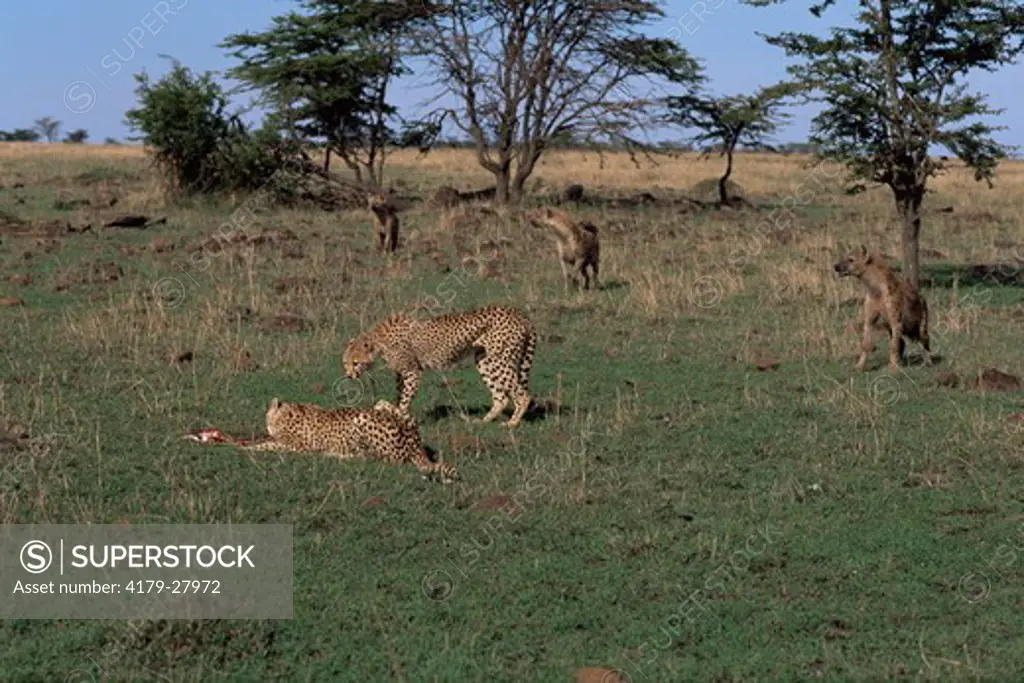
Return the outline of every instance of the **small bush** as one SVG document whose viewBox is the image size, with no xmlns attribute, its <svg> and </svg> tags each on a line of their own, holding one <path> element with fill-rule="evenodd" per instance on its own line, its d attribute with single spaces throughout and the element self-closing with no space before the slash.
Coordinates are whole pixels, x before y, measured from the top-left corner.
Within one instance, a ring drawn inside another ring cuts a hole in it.
<svg viewBox="0 0 1024 683">
<path fill-rule="evenodd" d="M 222 89 L 214 80 L 211 71 L 195 76 L 188 68 L 176 63 L 172 71 L 153 84 L 145 72 L 136 76 L 139 107 L 126 113 L 126 123 L 142 134 L 140 138 L 152 151 L 156 163 L 166 175 L 174 191 L 183 194 L 204 194 L 235 190 L 259 189 L 286 162 L 281 136 L 275 130 L 263 129 L 252 133 L 238 117 L 227 112 L 227 99 Z"/>
<path fill-rule="evenodd" d="M 719 197 L 719 178 L 709 178 L 695 184 L 690 191 L 690 195 L 698 201 L 717 202 Z M 726 183 L 727 192 L 730 197 L 734 197 L 741 198 L 745 197 L 745 191 L 740 185 L 729 179 Z"/>
</svg>

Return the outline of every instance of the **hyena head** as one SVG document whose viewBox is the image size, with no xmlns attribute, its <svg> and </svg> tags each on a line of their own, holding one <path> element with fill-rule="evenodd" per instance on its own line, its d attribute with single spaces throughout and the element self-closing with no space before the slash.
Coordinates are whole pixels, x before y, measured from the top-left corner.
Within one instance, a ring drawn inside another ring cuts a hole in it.
<svg viewBox="0 0 1024 683">
<path fill-rule="evenodd" d="M 555 212 L 549 207 L 544 207 L 535 210 L 526 212 L 526 217 L 529 223 L 537 227 L 545 227 L 555 220 Z"/>
<path fill-rule="evenodd" d="M 872 262 L 872 257 L 864 245 L 860 245 L 843 258 L 834 264 L 834 270 L 840 277 L 849 276 L 858 277 L 862 276 Z"/>
</svg>

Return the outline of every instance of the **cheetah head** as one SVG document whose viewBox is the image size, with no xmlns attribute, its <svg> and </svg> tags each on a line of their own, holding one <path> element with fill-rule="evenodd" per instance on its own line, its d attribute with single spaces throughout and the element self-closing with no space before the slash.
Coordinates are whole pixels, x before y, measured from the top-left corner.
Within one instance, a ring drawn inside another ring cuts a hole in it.
<svg viewBox="0 0 1024 683">
<path fill-rule="evenodd" d="M 351 340 L 346 347 L 343 357 L 343 364 L 345 371 L 346 377 L 350 379 L 358 379 L 364 370 L 370 367 L 373 363 L 376 357 L 375 349 L 369 341 L 362 337 Z"/>
<path fill-rule="evenodd" d="M 280 401 L 277 397 L 273 397 L 266 413 L 266 418 L 267 430 L 270 436 L 275 439 L 280 438 L 283 426 L 294 419 L 295 409 L 295 405 Z"/>
<path fill-rule="evenodd" d="M 837 274 L 842 277 L 848 276 L 859 277 L 864 274 L 868 267 L 872 262 L 872 257 L 864 245 L 860 245 L 841 260 L 834 264 L 834 269 Z"/>
</svg>

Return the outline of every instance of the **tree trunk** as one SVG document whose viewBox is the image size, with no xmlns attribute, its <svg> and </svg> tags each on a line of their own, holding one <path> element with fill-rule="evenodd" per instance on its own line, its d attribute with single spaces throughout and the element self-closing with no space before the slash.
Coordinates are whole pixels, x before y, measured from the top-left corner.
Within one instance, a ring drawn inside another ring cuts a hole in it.
<svg viewBox="0 0 1024 683">
<path fill-rule="evenodd" d="M 719 180 L 718 186 L 719 196 L 719 208 L 728 205 L 729 201 L 727 186 L 728 181 L 731 175 L 733 167 L 733 159 L 734 145 L 730 145 L 725 150 L 727 159 L 724 174 Z"/>
<path fill-rule="evenodd" d="M 496 188 L 494 203 L 500 206 L 508 205 L 511 197 L 511 181 L 509 169 L 503 166 L 494 171 L 495 184 Z"/>
<path fill-rule="evenodd" d="M 323 169 L 325 173 L 329 172 L 330 168 L 331 148 L 328 146 L 326 150 L 324 162 L 324 167 Z"/>
<path fill-rule="evenodd" d="M 508 205 L 512 196 L 511 153 L 507 150 L 503 149 L 499 151 L 500 161 L 491 169 L 495 179 L 496 192 L 495 190 L 494 204 L 500 206 Z"/>
<path fill-rule="evenodd" d="M 531 176 L 541 155 L 540 151 L 533 151 L 521 160 L 516 172 L 515 176 L 512 182 L 510 200 L 514 204 L 519 204 L 522 200 L 525 194 L 525 183 Z"/>
<path fill-rule="evenodd" d="M 921 224 L 920 211 L 923 198 L 923 191 L 915 190 L 896 192 L 896 202 L 902 225 L 901 239 L 902 249 L 902 274 L 915 288 L 919 288 L 920 278 L 919 251 L 919 237 Z"/>
</svg>

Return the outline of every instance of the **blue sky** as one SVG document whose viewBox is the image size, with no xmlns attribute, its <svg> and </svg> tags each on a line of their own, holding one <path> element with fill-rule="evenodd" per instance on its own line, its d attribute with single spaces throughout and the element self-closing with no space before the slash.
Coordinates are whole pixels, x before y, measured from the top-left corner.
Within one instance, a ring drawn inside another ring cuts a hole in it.
<svg viewBox="0 0 1024 683">
<path fill-rule="evenodd" d="M 233 3 L 204 0 L 106 0 L 94 3 L 37 0 L 8 4 L 0 31 L 0 82 L 4 94 L 0 108 L 0 130 L 29 127 L 35 119 L 48 115 L 63 121 L 63 131 L 85 127 L 94 142 L 109 137 L 123 139 L 130 134 L 123 120 L 125 111 L 135 105 L 133 74 L 144 69 L 157 78 L 171 66 L 160 54 L 170 55 L 197 71 L 223 71 L 234 63 L 217 44 L 228 34 L 266 29 L 271 17 L 296 7 L 287 0 L 249 0 Z M 764 43 L 754 32 L 776 33 L 784 30 L 822 32 L 830 25 L 848 21 L 853 0 L 842 0 L 821 19 L 814 19 L 800 0 L 765 9 L 750 8 L 732 0 L 668 0 L 665 20 L 649 29 L 650 35 L 675 37 L 705 63 L 713 90 L 722 94 L 745 93 L 785 77 L 783 52 Z M 971 80 L 971 86 L 988 94 L 991 106 L 1007 110 L 996 122 L 1011 128 L 998 134 L 1001 142 L 1024 146 L 1024 129 L 1010 125 L 1024 116 L 1024 64 L 1018 64 L 993 74 L 983 73 Z M 779 136 L 780 141 L 803 141 L 807 135 L 811 112 L 794 109 L 791 123 Z M 395 93 L 395 102 L 410 114 L 430 93 L 406 81 Z"/>
</svg>

